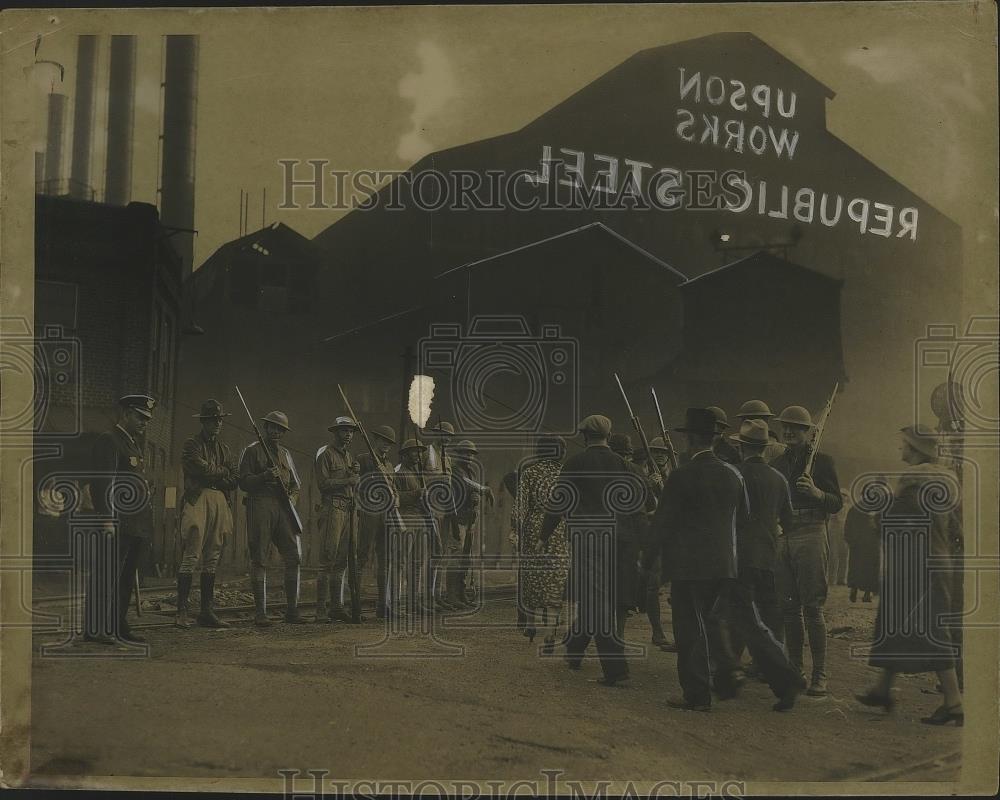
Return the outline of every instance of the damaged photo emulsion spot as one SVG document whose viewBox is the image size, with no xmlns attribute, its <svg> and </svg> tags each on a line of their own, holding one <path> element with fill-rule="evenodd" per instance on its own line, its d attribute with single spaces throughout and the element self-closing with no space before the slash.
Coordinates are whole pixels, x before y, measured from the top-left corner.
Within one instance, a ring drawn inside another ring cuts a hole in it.
<svg viewBox="0 0 1000 800">
<path fill-rule="evenodd" d="M 3 12 L 0 401 L 0 767 L 5 785 L 38 788 L 272 791 L 296 798 L 369 794 L 643 796 L 790 794 L 995 794 L 997 751 L 998 404 L 996 12 L 977 3 L 927 3 L 904 9 L 876 4 L 729 5 L 432 7 Z"/>
</svg>

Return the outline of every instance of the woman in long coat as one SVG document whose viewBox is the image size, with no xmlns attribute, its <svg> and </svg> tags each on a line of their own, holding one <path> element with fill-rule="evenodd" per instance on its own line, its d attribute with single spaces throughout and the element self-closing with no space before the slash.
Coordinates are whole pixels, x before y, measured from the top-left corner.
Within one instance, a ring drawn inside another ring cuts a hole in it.
<svg viewBox="0 0 1000 800">
<path fill-rule="evenodd" d="M 889 692 L 896 673 L 937 672 L 945 702 L 922 722 L 935 725 L 965 722 L 956 670 L 957 649 L 948 626 L 959 621 L 941 619 L 953 610 L 952 592 L 961 575 L 957 573 L 958 556 L 962 549 L 962 534 L 956 511 L 961 498 L 956 474 L 937 461 L 937 437 L 925 430 L 911 426 L 902 430 L 901 458 L 908 465 L 901 475 L 891 503 L 882 519 L 884 560 L 875 636 L 868 663 L 883 670 L 879 682 L 865 694 L 855 696 L 865 705 L 882 707 L 887 711 L 894 705 Z"/>
<path fill-rule="evenodd" d="M 864 592 L 863 602 L 870 602 L 872 593 L 878 592 L 881 554 L 881 541 L 878 521 L 874 515 L 859 508 L 855 505 L 851 505 L 846 514 L 843 527 L 843 536 L 849 550 L 847 577 L 847 583 L 850 588 L 850 602 L 856 602 L 858 590 Z"/>
<path fill-rule="evenodd" d="M 564 602 L 569 565 L 569 548 L 564 522 L 561 521 L 546 544 L 541 540 L 540 535 L 552 491 L 559 477 L 566 446 L 560 437 L 546 436 L 538 440 L 535 460 L 518 471 L 518 483 L 513 508 L 513 520 L 517 537 L 519 555 L 520 597 L 526 617 L 525 635 L 533 640 L 538 622 L 548 627 L 544 651 L 552 652 Z"/>
</svg>

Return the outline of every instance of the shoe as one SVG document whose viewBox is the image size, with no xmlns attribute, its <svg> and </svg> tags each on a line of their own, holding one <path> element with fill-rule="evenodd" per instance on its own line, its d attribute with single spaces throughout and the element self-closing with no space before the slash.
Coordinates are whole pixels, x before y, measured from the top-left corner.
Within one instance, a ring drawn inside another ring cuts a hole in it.
<svg viewBox="0 0 1000 800">
<path fill-rule="evenodd" d="M 177 627 L 187 629 L 192 627 L 192 622 L 186 609 L 178 609 L 174 624 Z"/>
<path fill-rule="evenodd" d="M 95 635 L 85 634 L 82 639 L 86 642 L 108 645 L 112 645 L 116 644 L 116 640 L 111 636 L 103 634 L 99 634 Z"/>
<path fill-rule="evenodd" d="M 849 598 L 850 602 L 853 603 L 857 602 L 857 589 L 853 587 L 850 591 Z"/>
<path fill-rule="evenodd" d="M 807 695 L 813 697 L 821 697 L 829 695 L 826 676 L 821 674 L 814 674 L 811 682 L 806 692 Z"/>
<path fill-rule="evenodd" d="M 140 644 L 144 644 L 147 640 L 140 635 L 135 633 L 130 630 L 126 630 L 119 635 L 120 641 L 129 643 Z"/>
<path fill-rule="evenodd" d="M 864 694 L 855 694 L 855 699 L 863 705 L 871 707 L 881 707 L 887 712 L 891 711 L 895 704 L 893 698 L 889 694 L 883 695 L 878 693 L 873 690 L 870 690 Z"/>
<path fill-rule="evenodd" d="M 256 614 L 254 621 L 255 626 L 260 627 L 270 627 L 274 625 L 273 621 L 264 614 Z"/>
<path fill-rule="evenodd" d="M 791 682 L 779 698 L 777 702 L 771 706 L 774 711 L 782 712 L 790 710 L 794 707 L 797 698 L 806 688 L 806 682 L 803 676 L 800 676 Z"/>
<path fill-rule="evenodd" d="M 931 725 L 940 726 L 948 724 L 950 722 L 955 722 L 958 727 L 964 727 L 964 713 L 961 702 L 955 706 L 947 707 L 943 705 L 939 707 L 928 717 L 921 718 L 922 723 Z"/>
<path fill-rule="evenodd" d="M 746 682 L 745 677 L 739 672 L 732 672 L 727 678 L 725 675 L 717 676 L 712 689 L 720 700 L 726 700 L 736 698 Z M 718 677 L 722 677 L 721 682 Z"/>
<path fill-rule="evenodd" d="M 199 614 L 197 618 L 198 625 L 214 629 L 223 629 L 231 627 L 228 623 L 222 620 L 218 617 L 212 609 L 203 609 Z"/>
<path fill-rule="evenodd" d="M 866 592 L 863 596 L 862 598 L 862 602 L 869 603 L 873 602 L 872 601 L 872 596 L 870 592 Z"/>
<path fill-rule="evenodd" d="M 704 712 L 708 712 L 711 707 L 710 703 L 691 702 L 682 697 L 674 697 L 667 700 L 667 705 L 672 708 L 684 710 L 688 710 Z"/>
</svg>

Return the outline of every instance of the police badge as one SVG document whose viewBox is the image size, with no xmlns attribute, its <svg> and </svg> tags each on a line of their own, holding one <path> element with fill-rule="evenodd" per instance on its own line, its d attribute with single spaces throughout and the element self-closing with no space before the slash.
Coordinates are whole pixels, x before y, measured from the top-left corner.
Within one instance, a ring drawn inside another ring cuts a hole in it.
<svg viewBox="0 0 1000 800">
<path fill-rule="evenodd" d="M 135 456 L 130 456 L 129 459 L 130 466 L 135 467 L 139 466 L 138 465 L 138 458 Z"/>
</svg>

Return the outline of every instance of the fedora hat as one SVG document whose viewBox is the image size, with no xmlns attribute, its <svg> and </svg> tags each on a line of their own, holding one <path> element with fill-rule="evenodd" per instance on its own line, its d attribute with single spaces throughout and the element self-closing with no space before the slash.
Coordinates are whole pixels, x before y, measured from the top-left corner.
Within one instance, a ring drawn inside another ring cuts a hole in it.
<svg viewBox="0 0 1000 800">
<path fill-rule="evenodd" d="M 382 426 L 377 426 L 370 431 L 371 434 L 380 438 L 394 445 L 396 444 L 396 435 L 394 429 L 387 425 L 380 425 Z"/>
<path fill-rule="evenodd" d="M 938 456 L 938 443 L 936 434 L 926 426 L 918 424 L 904 427 L 900 431 L 903 437 L 913 448 L 927 456 L 934 458 Z"/>
<path fill-rule="evenodd" d="M 400 453 L 404 453 L 411 450 L 427 451 L 427 447 L 421 443 L 418 443 L 414 438 L 410 438 L 405 440 L 402 446 L 399 450 Z"/>
<path fill-rule="evenodd" d="M 683 425 L 673 428 L 677 432 L 698 434 L 707 436 L 711 436 L 718 432 L 718 418 L 709 408 L 687 408 L 685 415 L 685 421 Z"/>
<path fill-rule="evenodd" d="M 201 419 L 206 419 L 226 417 L 232 414 L 225 411 L 223 405 L 218 401 L 214 399 L 207 399 L 202 404 L 199 413 L 191 416 Z"/>
<path fill-rule="evenodd" d="M 753 417 L 761 418 L 765 417 L 770 418 L 775 416 L 766 403 L 760 400 L 749 400 L 742 404 L 736 416 L 740 418 Z"/>
<path fill-rule="evenodd" d="M 339 429 L 350 429 L 354 430 L 358 428 L 356 421 L 347 416 L 338 416 L 335 420 L 334 424 L 327 428 L 328 432 L 333 432 Z"/>
<path fill-rule="evenodd" d="M 814 425 L 810 412 L 804 407 L 796 405 L 792 405 L 785 408 L 778 417 L 777 420 L 782 423 L 800 426 L 810 428 Z"/>
<path fill-rule="evenodd" d="M 266 423 L 270 423 L 282 428 L 287 431 L 290 430 L 287 415 L 283 412 L 275 410 L 270 412 L 260 420 Z"/>
<path fill-rule="evenodd" d="M 728 437 L 732 442 L 740 444 L 757 445 L 767 445 L 769 441 L 769 430 L 767 425 L 763 420 L 751 419 L 743 421 L 737 434 Z"/>
</svg>

